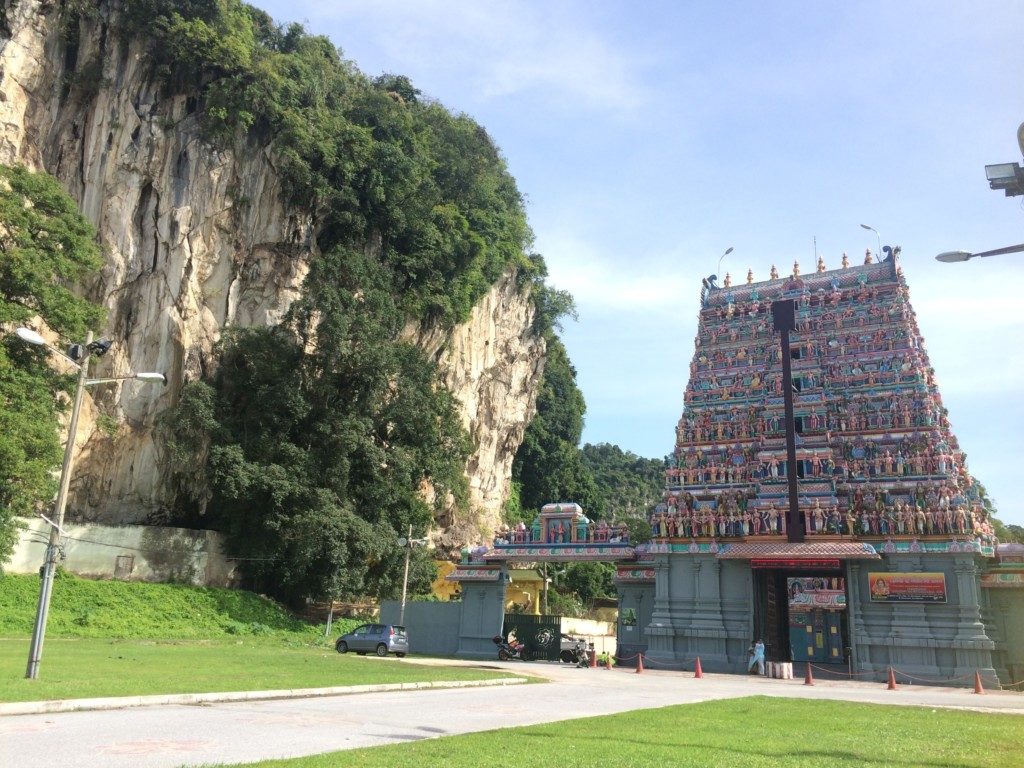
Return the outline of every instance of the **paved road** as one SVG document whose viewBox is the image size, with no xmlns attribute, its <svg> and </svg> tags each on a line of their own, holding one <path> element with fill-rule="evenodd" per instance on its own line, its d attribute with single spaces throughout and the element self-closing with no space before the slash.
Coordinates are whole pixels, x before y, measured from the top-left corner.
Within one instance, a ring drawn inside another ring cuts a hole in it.
<svg viewBox="0 0 1024 768">
<path fill-rule="evenodd" d="M 642 676 L 626 670 L 578 669 L 565 666 L 494 663 L 493 667 L 542 673 L 552 680 L 541 689 L 537 686 L 397 692 L 323 698 L 181 706 L 166 706 L 110 711 L 0 717 L 0 765 L 27 768 L 169 768 L 206 763 L 233 763 L 302 755 L 647 708 L 751 695 L 850 700 L 862 702 L 979 709 L 1024 715 L 1024 694 L 992 693 L 981 697 L 963 689 L 905 686 L 890 692 L 880 683 L 822 682 L 810 688 L 798 680 L 778 680 L 730 675 L 709 675 L 695 680 L 691 673 L 646 671 Z"/>
</svg>

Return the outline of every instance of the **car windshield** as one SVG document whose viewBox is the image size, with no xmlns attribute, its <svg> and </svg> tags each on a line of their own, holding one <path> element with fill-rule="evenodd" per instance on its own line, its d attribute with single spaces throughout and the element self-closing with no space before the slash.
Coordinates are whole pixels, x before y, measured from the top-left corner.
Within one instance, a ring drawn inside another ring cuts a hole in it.
<svg viewBox="0 0 1024 768">
<path fill-rule="evenodd" d="M 394 633 L 396 635 L 404 636 L 406 634 L 406 630 L 404 626 L 397 626 L 397 625 L 393 627 Z"/>
</svg>

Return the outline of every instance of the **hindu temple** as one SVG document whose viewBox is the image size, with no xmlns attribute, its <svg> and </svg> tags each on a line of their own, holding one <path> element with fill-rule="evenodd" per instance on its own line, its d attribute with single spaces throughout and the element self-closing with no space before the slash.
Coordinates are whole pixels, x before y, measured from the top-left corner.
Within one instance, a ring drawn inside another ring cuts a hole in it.
<svg viewBox="0 0 1024 768">
<path fill-rule="evenodd" d="M 890 665 L 923 679 L 952 678 L 979 670 L 993 674 L 993 642 L 984 624 L 980 577 L 996 550 L 992 526 L 947 416 L 894 248 L 878 263 L 868 251 L 863 264 L 828 270 L 820 258 L 815 272 L 803 276 L 796 262 L 790 275 L 756 283 L 750 272 L 744 285 L 705 280 L 689 378 L 663 499 L 650 518 L 654 538 L 644 554 L 655 574 L 650 606 L 636 611 L 648 626 L 640 643 L 653 661 L 681 662 L 700 656 L 706 669 L 744 669 L 751 640 L 762 639 L 768 659 L 840 665 L 850 671 L 883 672 Z M 795 451 L 791 458 L 786 451 L 782 346 L 773 326 L 772 304 L 791 298 L 796 313 L 789 346 Z M 788 484 L 796 476 L 796 514 L 789 513 Z"/>
</svg>

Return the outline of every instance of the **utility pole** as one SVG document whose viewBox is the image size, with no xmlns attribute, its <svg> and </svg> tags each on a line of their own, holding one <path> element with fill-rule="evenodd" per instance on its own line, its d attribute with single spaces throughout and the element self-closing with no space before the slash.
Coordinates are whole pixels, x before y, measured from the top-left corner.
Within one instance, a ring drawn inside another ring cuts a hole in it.
<svg viewBox="0 0 1024 768">
<path fill-rule="evenodd" d="M 28 679 L 37 679 L 41 660 L 54 578 L 70 482 L 77 427 L 88 375 L 89 355 L 87 351 L 79 365 L 79 374 L 68 428 L 55 511 L 55 519 L 51 524 L 42 577 L 42 581 L 25 676 Z M 93 331 L 88 331 L 85 342 L 86 350 L 93 341 Z"/>
<path fill-rule="evenodd" d="M 410 523 L 408 533 L 408 537 L 405 541 L 406 552 L 405 557 L 403 582 L 401 603 L 399 621 L 399 626 L 404 626 L 404 616 L 406 607 L 408 578 L 412 545 L 412 526 Z"/>
<path fill-rule="evenodd" d="M 406 548 L 401 603 L 399 621 L 399 625 L 404 626 L 404 620 L 407 598 L 407 591 L 411 552 L 413 546 L 427 544 L 429 539 L 426 537 L 418 539 L 412 539 L 412 524 L 410 524 L 408 530 L 408 537 L 400 537 L 397 541 L 398 545 Z"/>
</svg>

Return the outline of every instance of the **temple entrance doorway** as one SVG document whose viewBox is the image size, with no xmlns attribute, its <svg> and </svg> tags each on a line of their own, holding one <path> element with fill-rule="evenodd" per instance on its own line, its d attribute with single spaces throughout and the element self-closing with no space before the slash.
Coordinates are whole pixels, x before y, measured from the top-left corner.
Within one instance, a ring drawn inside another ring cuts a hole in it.
<svg viewBox="0 0 1024 768">
<path fill-rule="evenodd" d="M 806 662 L 824 665 L 846 665 L 849 631 L 845 574 L 837 561 L 834 568 L 811 569 L 786 567 L 753 567 L 754 595 L 754 632 L 765 642 L 767 659 L 771 661 Z"/>
</svg>

